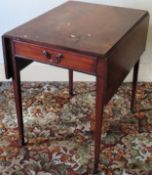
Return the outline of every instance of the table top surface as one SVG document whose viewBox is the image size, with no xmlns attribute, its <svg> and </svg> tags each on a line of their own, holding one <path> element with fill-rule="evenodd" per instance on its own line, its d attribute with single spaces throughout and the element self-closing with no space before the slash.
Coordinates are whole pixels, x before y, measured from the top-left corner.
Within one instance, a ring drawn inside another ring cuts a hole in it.
<svg viewBox="0 0 152 175">
<path fill-rule="evenodd" d="M 22 25 L 5 34 L 8 36 L 19 40 L 31 42 L 38 44 L 43 44 L 68 50 L 91 54 L 95 54 L 104 56 L 134 27 L 147 13 L 146 11 L 123 8 L 110 6 L 93 4 L 86 3 L 73 1 L 70 1 L 38 17 Z"/>
</svg>

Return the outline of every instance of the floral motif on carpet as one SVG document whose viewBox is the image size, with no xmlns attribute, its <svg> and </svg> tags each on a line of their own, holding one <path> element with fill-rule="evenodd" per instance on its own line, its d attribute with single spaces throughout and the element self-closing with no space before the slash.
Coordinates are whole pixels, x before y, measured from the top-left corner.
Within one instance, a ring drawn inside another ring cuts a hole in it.
<svg viewBox="0 0 152 175">
<path fill-rule="evenodd" d="M 27 145 L 21 148 L 18 143 L 18 132 L 13 91 L 11 82 L 4 82 L 0 84 L 0 175 L 91 175 L 92 171 L 94 155 L 93 153 L 94 149 L 93 133 L 95 112 L 95 83 L 91 82 L 75 82 L 74 86 L 75 96 L 70 99 L 68 93 L 68 84 L 65 82 L 22 82 L 23 107 L 25 134 Z M 100 162 L 98 175 L 152 175 L 152 83 L 139 83 L 137 92 L 136 113 L 131 113 L 130 109 L 131 87 L 131 83 L 124 83 L 116 94 L 107 105 L 104 111 L 103 127 L 102 129 Z"/>
</svg>

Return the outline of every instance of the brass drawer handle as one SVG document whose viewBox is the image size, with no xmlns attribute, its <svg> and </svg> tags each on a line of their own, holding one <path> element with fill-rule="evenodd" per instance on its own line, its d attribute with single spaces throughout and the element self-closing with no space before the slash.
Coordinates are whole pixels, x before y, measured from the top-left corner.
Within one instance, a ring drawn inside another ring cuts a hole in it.
<svg viewBox="0 0 152 175">
<path fill-rule="evenodd" d="M 51 59 L 52 53 L 51 55 L 48 51 L 44 50 L 42 51 L 44 52 L 42 52 L 45 57 L 49 59 Z"/>
<path fill-rule="evenodd" d="M 43 54 L 44 56 L 49 59 L 49 62 L 52 63 L 57 64 L 61 62 L 62 58 L 64 58 L 63 54 L 60 53 L 52 55 L 52 54 L 45 50 L 44 49 Z"/>
<path fill-rule="evenodd" d="M 52 56 L 52 58 L 48 61 L 51 63 L 57 64 L 61 62 L 62 58 L 64 58 L 63 54 L 59 53 L 57 54 Z"/>
<path fill-rule="evenodd" d="M 56 60 L 55 58 L 56 63 L 60 63 L 61 61 L 64 57 L 64 55 L 60 53 L 59 53 L 55 56 Z"/>
</svg>

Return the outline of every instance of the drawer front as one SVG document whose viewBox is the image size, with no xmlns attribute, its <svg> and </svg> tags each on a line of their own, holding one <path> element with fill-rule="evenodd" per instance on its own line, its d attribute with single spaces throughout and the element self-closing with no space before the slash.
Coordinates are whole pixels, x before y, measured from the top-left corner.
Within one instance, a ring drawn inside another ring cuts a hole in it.
<svg viewBox="0 0 152 175">
<path fill-rule="evenodd" d="M 24 43 L 26 42 L 15 41 L 14 46 L 15 44 L 15 55 L 18 57 L 29 59 L 40 62 L 65 68 L 73 69 L 74 70 L 83 72 L 87 73 L 92 74 L 94 75 L 96 70 L 96 59 L 92 57 L 80 55 L 81 54 L 76 54 L 72 52 L 65 51 L 52 49 L 45 47 L 39 46 L 32 44 Z"/>
</svg>

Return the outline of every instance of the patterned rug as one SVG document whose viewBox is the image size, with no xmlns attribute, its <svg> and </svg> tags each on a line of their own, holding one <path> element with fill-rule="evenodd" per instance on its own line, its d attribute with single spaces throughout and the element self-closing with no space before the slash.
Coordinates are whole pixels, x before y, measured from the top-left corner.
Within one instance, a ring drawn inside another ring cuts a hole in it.
<svg viewBox="0 0 152 175">
<path fill-rule="evenodd" d="M 94 145 L 93 138 L 94 117 L 95 113 L 95 84 L 92 82 L 76 82 L 74 87 L 76 95 L 70 100 L 68 94 L 68 87 L 67 83 L 49 82 L 44 83 L 40 82 L 32 82 L 34 83 L 24 82 L 22 85 L 23 106 L 25 129 L 25 136 L 28 143 L 25 147 L 20 147 L 18 143 L 18 132 L 15 109 L 13 92 L 11 83 L 0 83 L 0 175 L 92 175 Z M 100 155 L 100 173 L 97 175 L 152 175 L 152 83 L 139 83 L 138 87 L 136 108 L 138 112 L 131 114 L 130 109 L 131 83 L 124 83 L 121 87 L 116 95 L 112 99 L 106 107 L 104 113 L 104 119 L 102 133 L 102 142 L 101 147 L 102 151 Z"/>
</svg>

